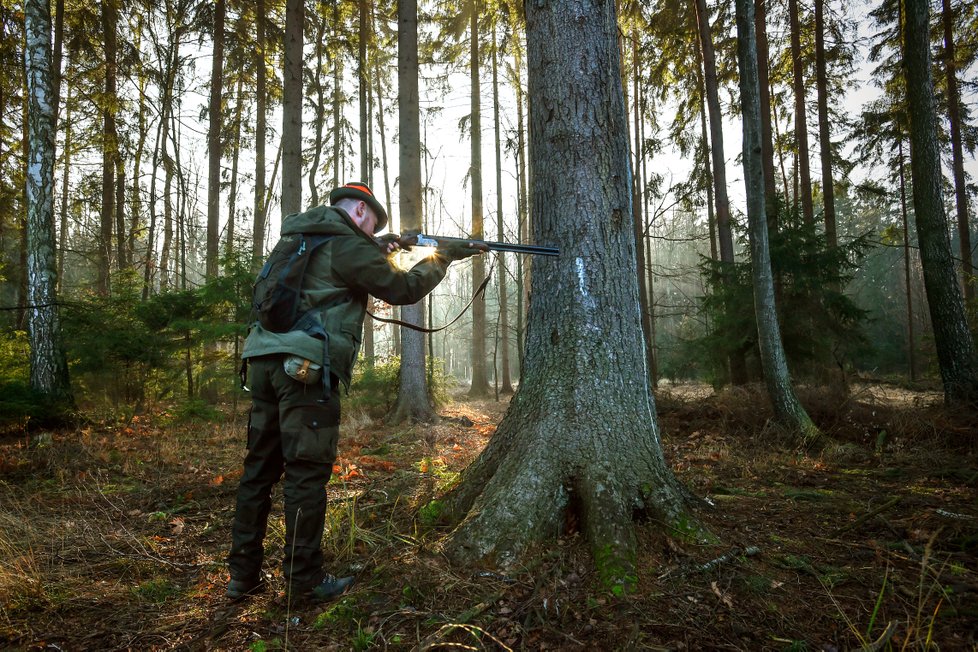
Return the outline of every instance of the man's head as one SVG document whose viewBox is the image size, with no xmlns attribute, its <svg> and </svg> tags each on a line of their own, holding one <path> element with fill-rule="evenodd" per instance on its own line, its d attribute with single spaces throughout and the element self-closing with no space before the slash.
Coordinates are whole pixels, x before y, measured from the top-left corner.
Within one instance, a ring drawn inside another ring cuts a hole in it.
<svg viewBox="0 0 978 652">
<path fill-rule="evenodd" d="M 374 196 L 373 192 L 365 183 L 357 182 L 350 182 L 331 191 L 329 195 L 330 204 L 344 209 L 359 228 L 369 235 L 373 234 L 382 230 L 386 227 L 388 220 L 387 212 Z"/>
</svg>

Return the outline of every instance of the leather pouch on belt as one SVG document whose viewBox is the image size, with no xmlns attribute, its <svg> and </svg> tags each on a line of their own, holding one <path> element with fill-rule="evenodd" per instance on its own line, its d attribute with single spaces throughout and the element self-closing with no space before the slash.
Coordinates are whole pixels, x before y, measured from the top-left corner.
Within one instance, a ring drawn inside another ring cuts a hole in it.
<svg viewBox="0 0 978 652">
<path fill-rule="evenodd" d="M 320 382 L 322 378 L 322 365 L 303 358 L 299 356 L 292 355 L 285 357 L 284 364 L 284 370 L 288 376 L 302 383 L 310 385 L 315 384 Z"/>
</svg>

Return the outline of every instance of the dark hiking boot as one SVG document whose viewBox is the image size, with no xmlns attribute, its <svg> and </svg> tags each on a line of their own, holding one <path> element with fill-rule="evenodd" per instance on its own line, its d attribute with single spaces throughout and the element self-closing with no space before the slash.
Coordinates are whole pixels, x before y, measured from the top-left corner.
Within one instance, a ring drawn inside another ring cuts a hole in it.
<svg viewBox="0 0 978 652">
<path fill-rule="evenodd" d="M 294 592 L 291 596 L 291 600 L 310 603 L 327 602 L 337 598 L 348 592 L 354 583 L 355 579 L 353 576 L 343 577 L 337 577 L 330 574 L 326 574 L 320 583 L 306 590 Z"/>
<path fill-rule="evenodd" d="M 247 597 L 261 593 L 265 590 L 266 584 L 263 578 L 255 578 L 257 579 L 243 580 L 231 579 L 227 586 L 226 595 L 228 599 L 234 602 L 241 600 Z"/>
</svg>

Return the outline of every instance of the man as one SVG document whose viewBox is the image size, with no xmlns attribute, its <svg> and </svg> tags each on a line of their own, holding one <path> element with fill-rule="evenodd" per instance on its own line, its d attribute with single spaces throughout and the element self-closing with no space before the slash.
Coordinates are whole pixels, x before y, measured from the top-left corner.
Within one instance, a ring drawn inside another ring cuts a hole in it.
<svg viewBox="0 0 978 652">
<path fill-rule="evenodd" d="M 246 340 L 242 357 L 249 362 L 252 399 L 244 473 L 239 486 L 228 561 L 231 577 L 226 594 L 236 601 L 266 588 L 262 574 L 263 544 L 270 508 L 272 486 L 284 475 L 284 496 L 286 525 L 284 571 L 289 599 L 312 602 L 329 600 L 346 592 L 353 583 L 353 577 L 336 577 L 324 571 L 321 544 L 324 528 L 327 485 L 336 456 L 340 415 L 340 383 L 349 389 L 354 361 L 359 350 L 368 294 L 397 305 L 414 304 L 430 292 L 445 276 L 449 263 L 482 252 L 474 243 L 458 243 L 444 247 L 406 271 L 393 266 L 388 256 L 399 248 L 392 237 L 383 244 L 373 236 L 387 226 L 388 214 L 365 183 L 355 182 L 334 189 L 329 196 L 331 206 L 321 206 L 284 218 L 281 234 L 320 234 L 332 237 L 314 251 L 304 275 L 300 295 L 299 313 L 312 315 L 317 328 L 278 333 L 265 330 L 256 322 Z M 324 347 L 328 353 L 328 383 L 309 375 L 310 362 L 314 370 L 323 359 Z M 326 333 L 326 341 L 309 331 Z"/>
</svg>

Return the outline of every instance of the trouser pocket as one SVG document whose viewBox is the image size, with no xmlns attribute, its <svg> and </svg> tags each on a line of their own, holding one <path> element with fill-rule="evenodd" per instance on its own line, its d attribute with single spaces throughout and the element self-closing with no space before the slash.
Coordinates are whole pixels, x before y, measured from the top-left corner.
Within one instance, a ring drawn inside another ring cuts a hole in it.
<svg viewBox="0 0 978 652">
<path fill-rule="evenodd" d="M 326 426 L 317 420 L 312 420 L 302 425 L 296 444 L 295 459 L 326 464 L 332 464 L 337 456 L 338 432 L 338 426 Z"/>
</svg>

